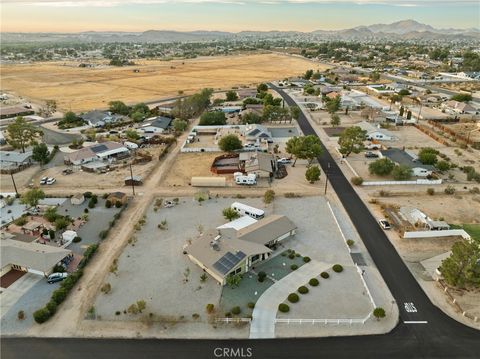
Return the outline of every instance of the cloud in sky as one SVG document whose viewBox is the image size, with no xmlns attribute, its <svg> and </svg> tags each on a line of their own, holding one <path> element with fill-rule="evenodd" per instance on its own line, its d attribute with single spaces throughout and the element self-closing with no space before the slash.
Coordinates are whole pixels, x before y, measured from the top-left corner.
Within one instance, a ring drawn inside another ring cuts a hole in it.
<svg viewBox="0 0 480 359">
<path fill-rule="evenodd" d="M 2 0 L 2 4 L 10 4 L 34 6 L 69 7 L 112 7 L 126 5 L 144 5 L 165 4 L 186 3 L 192 4 L 213 3 L 239 5 L 256 4 L 268 5 L 289 4 L 348 4 L 348 3 L 360 5 L 384 5 L 408 7 L 441 5 L 448 6 L 471 5 L 478 5 L 478 0 L 384 0 L 266 0 L 262 1 L 246 0 Z"/>
</svg>

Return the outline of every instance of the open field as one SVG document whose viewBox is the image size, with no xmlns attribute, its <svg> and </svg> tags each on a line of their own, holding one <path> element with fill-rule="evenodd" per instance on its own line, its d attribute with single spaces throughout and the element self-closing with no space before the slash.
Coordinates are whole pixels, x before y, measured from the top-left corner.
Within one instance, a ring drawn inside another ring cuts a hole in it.
<svg viewBox="0 0 480 359">
<path fill-rule="evenodd" d="M 105 108 L 110 100 L 121 100 L 130 103 L 153 100 L 168 96 L 176 96 L 181 89 L 186 95 L 204 87 L 219 88 L 227 88 L 298 75 L 311 68 L 325 69 L 326 65 L 316 64 L 303 59 L 275 54 L 260 54 L 258 55 L 240 55 L 225 57 L 208 57 L 189 60 L 161 61 L 139 61 L 136 66 L 118 67 L 78 68 L 76 63 L 55 62 L 18 65 L 4 65 L 0 67 L 0 74 L 2 78 L 2 91 L 11 92 L 35 100 L 55 99 L 60 109 L 70 109 L 74 111 L 83 111 L 95 108 Z M 139 73 L 134 73 L 132 69 L 140 69 Z"/>
</svg>

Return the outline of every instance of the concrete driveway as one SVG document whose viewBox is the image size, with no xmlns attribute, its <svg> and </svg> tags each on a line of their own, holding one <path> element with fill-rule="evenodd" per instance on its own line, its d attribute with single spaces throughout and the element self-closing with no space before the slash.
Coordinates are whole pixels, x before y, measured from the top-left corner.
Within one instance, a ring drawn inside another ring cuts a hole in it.
<svg viewBox="0 0 480 359">
<path fill-rule="evenodd" d="M 298 287 L 308 282 L 311 278 L 316 277 L 322 272 L 333 266 L 323 262 L 311 261 L 285 277 L 267 289 L 259 299 L 256 304 L 252 314 L 252 319 L 250 329 L 250 338 L 275 338 L 275 320 L 279 304 L 285 301 L 289 294 L 296 291 Z"/>
<path fill-rule="evenodd" d="M 17 280 L 6 289 L 2 288 L 2 292 L 0 295 L 1 309 L 0 313 L 0 318 L 4 316 L 13 305 L 27 292 L 38 282 L 44 278 L 43 276 L 31 273 L 27 273 Z"/>
</svg>

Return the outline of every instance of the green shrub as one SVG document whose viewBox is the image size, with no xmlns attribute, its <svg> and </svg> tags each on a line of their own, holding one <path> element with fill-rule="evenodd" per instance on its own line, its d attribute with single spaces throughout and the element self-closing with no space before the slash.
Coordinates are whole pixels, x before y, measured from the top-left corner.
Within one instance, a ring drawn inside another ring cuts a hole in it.
<svg viewBox="0 0 480 359">
<path fill-rule="evenodd" d="M 453 186 L 449 185 L 448 185 L 446 189 L 445 187 L 444 193 L 449 195 L 453 195 L 455 192 L 455 188 Z"/>
<path fill-rule="evenodd" d="M 349 247 L 353 246 L 354 242 L 355 244 L 354 240 L 350 239 L 349 238 L 346 242 Z"/>
<path fill-rule="evenodd" d="M 311 261 L 310 257 L 306 256 L 304 257 L 303 258 L 303 262 L 307 263 Z"/>
<path fill-rule="evenodd" d="M 85 208 L 83 212 L 86 214 L 90 213 L 89 212 L 89 209 L 87 208 Z"/>
<path fill-rule="evenodd" d="M 209 314 L 213 312 L 214 310 L 214 304 L 209 303 L 209 304 L 206 305 L 206 310 L 208 314 L 209 312 Z"/>
<path fill-rule="evenodd" d="M 80 242 L 82 239 L 81 237 L 77 236 L 75 238 L 74 236 L 73 242 L 76 243 Z"/>
<path fill-rule="evenodd" d="M 262 271 L 258 273 L 258 280 L 259 282 L 263 282 L 267 276 L 268 275 L 264 272 Z"/>
<path fill-rule="evenodd" d="M 28 221 L 27 217 L 22 215 L 22 216 L 14 220 L 14 224 L 20 227 L 26 224 Z"/>
<path fill-rule="evenodd" d="M 298 302 L 300 298 L 299 298 L 298 294 L 294 293 L 290 293 L 287 298 L 289 302 L 293 303 L 297 303 Z"/>
<path fill-rule="evenodd" d="M 60 287 L 59 289 L 55 290 L 52 294 L 51 298 L 57 305 L 62 303 L 66 298 L 68 293 L 68 290 L 65 288 Z"/>
<path fill-rule="evenodd" d="M 374 309 L 373 314 L 377 319 L 384 318 L 386 314 L 385 315 L 385 310 L 382 308 L 380 307 L 378 307 Z"/>
<path fill-rule="evenodd" d="M 295 270 L 298 269 L 298 265 L 294 264 L 293 264 L 290 266 L 291 270 Z"/>
<path fill-rule="evenodd" d="M 118 201 L 115 202 L 115 207 L 117 208 L 121 208 L 122 206 L 122 202 Z"/>
<path fill-rule="evenodd" d="M 51 317 L 51 313 L 50 312 L 47 308 L 41 308 L 34 312 L 33 315 L 35 321 L 40 324 L 45 322 Z"/>
<path fill-rule="evenodd" d="M 52 299 L 46 305 L 46 307 L 52 316 L 56 311 L 57 307 L 58 306 L 56 302 Z"/>
<path fill-rule="evenodd" d="M 289 259 L 294 259 L 295 258 L 295 254 L 293 253 L 292 253 L 288 255 Z"/>
<path fill-rule="evenodd" d="M 22 310 L 20 310 L 17 314 L 17 318 L 20 320 L 24 320 L 25 318 L 25 312 Z"/>
<path fill-rule="evenodd" d="M 298 292 L 301 294 L 306 294 L 310 291 L 309 290 L 306 286 L 301 286 L 298 288 Z"/>
<path fill-rule="evenodd" d="M 255 307 L 255 303 L 254 302 L 250 302 L 247 304 L 248 308 L 253 309 Z"/>
<path fill-rule="evenodd" d="M 343 267 L 339 264 L 335 264 L 332 268 L 336 273 L 339 273 L 343 271 Z"/>
<path fill-rule="evenodd" d="M 427 190 L 427 194 L 431 196 L 432 196 L 436 193 L 435 192 L 434 188 L 428 188 Z"/>
<path fill-rule="evenodd" d="M 112 204 L 110 200 L 106 200 L 105 204 L 106 208 L 111 208 L 112 206 Z"/>
<path fill-rule="evenodd" d="M 99 234 L 100 239 L 104 239 L 108 236 L 108 232 L 110 231 L 106 230 L 102 230 Z"/>
<path fill-rule="evenodd" d="M 62 266 L 57 264 L 57 265 L 54 266 L 53 271 L 54 272 L 62 273 L 65 272 L 65 268 Z"/>
<path fill-rule="evenodd" d="M 88 208 L 93 209 L 95 207 L 95 203 L 91 198 L 88 204 Z"/>
<path fill-rule="evenodd" d="M 241 313 L 241 310 L 239 306 L 236 306 L 232 308 L 231 311 L 232 314 L 237 315 Z"/>
<path fill-rule="evenodd" d="M 319 284 L 319 283 L 318 279 L 314 278 L 312 278 L 309 280 L 309 284 L 312 286 L 318 286 Z"/>
<path fill-rule="evenodd" d="M 282 256 L 284 257 L 287 256 L 287 252 L 282 252 L 281 255 Z"/>
<path fill-rule="evenodd" d="M 86 192 L 83 194 L 85 198 L 91 198 L 92 196 L 92 192 L 88 192 L 90 191 Z"/>
<path fill-rule="evenodd" d="M 279 311 L 284 313 L 289 312 L 289 308 L 288 304 L 282 303 L 280 305 L 279 303 L 278 309 Z"/>
<path fill-rule="evenodd" d="M 329 278 L 329 274 L 326 272 L 322 272 L 320 275 L 321 277 L 325 279 Z"/>
</svg>

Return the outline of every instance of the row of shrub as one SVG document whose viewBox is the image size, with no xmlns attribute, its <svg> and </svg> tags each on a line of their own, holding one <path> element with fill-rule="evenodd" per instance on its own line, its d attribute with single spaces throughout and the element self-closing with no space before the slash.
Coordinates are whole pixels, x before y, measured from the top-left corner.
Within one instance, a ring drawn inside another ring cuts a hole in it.
<svg viewBox="0 0 480 359">
<path fill-rule="evenodd" d="M 127 204 L 125 204 L 119 212 L 114 215 L 112 221 L 109 222 L 109 227 L 106 229 L 99 232 L 99 237 L 101 240 L 106 239 L 110 231 L 110 229 L 114 227 L 116 223 L 116 221 L 120 219 L 122 215 L 122 213 L 125 209 L 127 206 Z M 116 202 L 116 204 L 120 203 L 121 202 Z"/>
<path fill-rule="evenodd" d="M 51 318 L 56 312 L 58 306 L 67 298 L 68 294 L 83 275 L 83 270 L 95 253 L 98 247 L 98 244 L 94 244 L 89 246 L 85 252 L 83 258 L 79 263 L 77 271 L 71 274 L 65 279 L 61 283 L 59 288 L 52 293 L 50 301 L 43 308 L 39 309 L 33 313 L 34 320 L 40 324 L 45 322 Z"/>
</svg>

